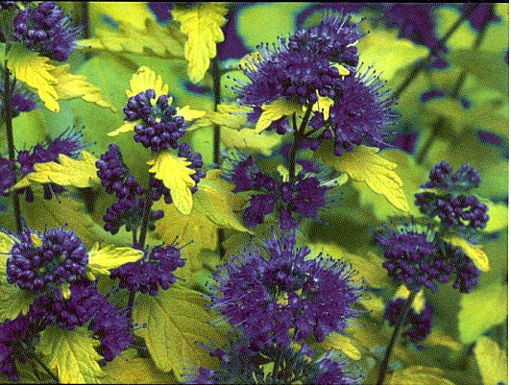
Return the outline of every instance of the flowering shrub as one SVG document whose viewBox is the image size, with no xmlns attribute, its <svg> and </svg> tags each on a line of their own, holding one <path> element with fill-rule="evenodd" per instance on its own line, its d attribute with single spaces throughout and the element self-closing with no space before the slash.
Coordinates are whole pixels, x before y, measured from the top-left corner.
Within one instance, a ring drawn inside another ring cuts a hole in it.
<svg viewBox="0 0 511 385">
<path fill-rule="evenodd" d="M 507 384 L 507 280 L 508 146 L 508 4 L 286 3 L 188 3 L 0 2 L 0 263 L 0 382 L 41 383 L 190 383 L 194 384 L 491 385 Z"/>
</svg>

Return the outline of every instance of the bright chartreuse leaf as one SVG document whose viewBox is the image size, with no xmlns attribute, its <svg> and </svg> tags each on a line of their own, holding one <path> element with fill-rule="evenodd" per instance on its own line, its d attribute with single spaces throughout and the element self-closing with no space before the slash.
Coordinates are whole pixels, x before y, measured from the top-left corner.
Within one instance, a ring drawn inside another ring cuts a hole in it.
<svg viewBox="0 0 511 385">
<path fill-rule="evenodd" d="M 150 355 L 158 368 L 166 372 L 172 370 L 178 379 L 182 379 L 182 375 L 187 367 L 210 367 L 214 362 L 208 351 L 198 347 L 197 342 L 209 345 L 213 343 L 221 345 L 224 339 L 222 330 L 218 327 L 214 327 L 209 323 L 216 316 L 206 309 L 207 301 L 201 293 L 183 287 L 175 284 L 167 291 L 160 290 L 155 297 L 141 294 L 137 296 L 133 310 L 133 323 L 141 325 L 145 323 L 146 327 L 137 329 L 134 333 L 144 339 Z"/>
<path fill-rule="evenodd" d="M 259 133 L 269 127 L 272 122 L 277 120 L 285 116 L 289 116 L 294 113 L 298 113 L 302 111 L 303 107 L 299 104 L 295 102 L 286 100 L 282 98 L 280 98 L 268 104 L 262 106 L 262 112 L 256 124 L 255 128 L 255 132 Z"/>
<path fill-rule="evenodd" d="M 97 242 L 88 253 L 89 257 L 88 267 L 93 273 L 107 275 L 109 274 L 111 269 L 114 269 L 128 262 L 134 262 L 142 258 L 144 252 L 141 250 L 134 249 L 130 247 L 118 247 L 111 245 L 100 247 Z"/>
<path fill-rule="evenodd" d="M 20 313 L 24 315 L 28 312 L 30 306 L 35 296 L 29 292 L 21 289 L 16 285 L 8 284 L 4 278 L 0 279 L 0 300 L 2 304 L 0 308 L 0 322 L 7 320 L 11 320 L 17 317 Z"/>
<path fill-rule="evenodd" d="M 40 333 L 40 339 L 36 347 L 36 353 L 43 356 L 50 370 L 54 370 L 57 374 L 60 382 L 65 384 L 96 383 L 101 383 L 101 379 L 104 375 L 97 361 L 103 358 L 95 349 L 100 345 L 98 340 L 92 337 L 92 332 L 83 327 L 79 327 L 73 330 L 67 330 L 59 328 L 56 326 L 50 326 Z"/>
<path fill-rule="evenodd" d="M 227 128 L 221 128 L 221 136 L 220 134 L 221 142 L 227 147 L 233 147 L 244 151 L 246 150 L 250 150 L 258 152 L 268 157 L 273 151 L 282 141 L 282 137 L 274 132 L 264 132 L 257 134 L 253 129 L 246 129 L 238 130 Z"/>
<path fill-rule="evenodd" d="M 328 120 L 329 116 L 330 108 L 334 103 L 334 102 L 331 98 L 324 96 L 320 96 L 318 92 L 318 99 L 317 103 L 314 104 L 312 110 L 314 112 L 322 112 L 323 118 L 325 121 Z"/>
<path fill-rule="evenodd" d="M 34 165 L 34 171 L 28 174 L 12 188 L 15 189 L 28 186 L 31 182 L 44 183 L 54 183 L 63 186 L 71 186 L 81 188 L 91 187 L 99 184 L 99 179 L 96 174 L 97 170 L 95 165 L 96 159 L 93 155 L 86 151 L 82 151 L 82 160 L 75 160 L 63 154 L 59 154 L 58 158 L 58 162 L 38 163 Z"/>
<path fill-rule="evenodd" d="M 131 358 L 117 357 L 106 365 L 104 369 L 107 381 L 111 383 L 122 384 L 139 384 L 143 383 L 158 384 L 165 384 L 176 383 L 175 377 L 170 373 L 166 373 L 158 369 L 154 364 L 150 358 L 133 357 Z"/>
<path fill-rule="evenodd" d="M 488 286 L 476 289 L 472 292 L 461 297 L 461 309 L 458 315 L 458 327 L 461 341 L 466 344 L 472 343 L 483 333 L 487 330 L 505 321 L 507 317 L 507 306 L 508 294 L 507 287 L 497 282 Z"/>
<path fill-rule="evenodd" d="M 136 95 L 141 92 L 145 91 L 148 89 L 153 89 L 156 94 L 155 98 L 157 98 L 161 95 L 167 95 L 169 91 L 168 85 L 163 83 L 161 75 L 157 75 L 153 70 L 146 66 L 142 66 L 133 75 L 130 80 L 130 89 L 126 90 L 126 95 L 128 98 Z M 169 104 L 172 103 L 172 99 L 169 97 Z"/>
<path fill-rule="evenodd" d="M 216 47 L 216 43 L 224 41 L 224 36 L 221 28 L 227 21 L 224 16 L 228 13 L 225 3 L 195 3 L 190 7 L 184 7 L 174 6 L 171 12 L 173 19 L 180 23 L 180 31 L 184 33 L 187 37 L 184 47 L 184 53 L 185 57 L 188 62 L 188 75 L 193 84 L 202 80 L 209 66 L 210 62 L 217 54 Z"/>
<path fill-rule="evenodd" d="M 243 199 L 232 192 L 234 186 L 220 177 L 220 170 L 212 170 L 207 173 L 206 178 L 200 181 L 198 186 L 198 190 L 195 195 L 195 207 L 212 222 L 220 228 L 226 228 L 243 232 L 250 232 L 243 224 L 237 212 L 239 212 L 244 203 Z"/>
<path fill-rule="evenodd" d="M 477 268 L 482 271 L 489 271 L 490 267 L 488 258 L 486 254 L 482 249 L 482 245 L 475 245 L 462 238 L 455 236 L 450 236 L 443 239 L 452 245 L 461 249 L 472 261 Z"/>
<path fill-rule="evenodd" d="M 325 338 L 320 344 L 321 347 L 326 350 L 334 349 L 342 351 L 344 354 L 353 360 L 359 360 L 363 357 L 360 352 L 353 344 L 350 338 L 344 336 L 337 333 L 331 333 L 325 337 Z"/>
<path fill-rule="evenodd" d="M 478 339 L 475 346 L 474 351 L 475 356 L 483 382 L 483 385 L 493 385 L 501 383 L 508 384 L 508 358 L 506 352 L 502 349 L 499 346 L 496 342 L 487 337 L 482 336 Z"/>
<path fill-rule="evenodd" d="M 488 208 L 488 212 L 487 212 L 489 219 L 484 229 L 482 229 L 486 232 L 494 232 L 503 230 L 508 227 L 508 206 L 503 203 L 495 203 L 488 200 L 481 200 Z"/>
<path fill-rule="evenodd" d="M 193 202 L 190 188 L 194 186 L 195 182 L 191 177 L 196 171 L 186 167 L 192 163 L 183 158 L 179 157 L 167 151 L 162 151 L 147 163 L 152 166 L 149 170 L 150 173 L 154 173 L 154 178 L 161 180 L 166 187 L 169 188 L 173 203 L 178 211 L 185 215 L 190 215 Z"/>
<path fill-rule="evenodd" d="M 135 28 L 143 28 L 144 26 L 145 20 L 152 17 L 148 4 L 143 2 L 127 2 L 121 7 L 118 2 L 91 2 L 88 3 L 90 19 L 92 25 L 97 27 L 96 21 L 104 21 L 110 19 L 117 23 L 125 23 Z"/>
<path fill-rule="evenodd" d="M 453 382 L 443 377 L 444 371 L 439 368 L 427 367 L 419 365 L 414 365 L 402 370 L 397 371 L 392 374 L 388 382 L 388 385 L 455 385 Z"/>
<path fill-rule="evenodd" d="M 394 170 L 398 165 L 387 160 L 376 154 L 379 149 L 365 146 L 353 146 L 352 151 L 346 151 L 339 157 L 335 156 L 332 151 L 322 151 L 320 156 L 324 162 L 339 171 L 347 173 L 354 181 L 365 182 L 370 189 L 377 193 L 382 195 L 397 209 L 405 212 L 409 212 L 409 206 L 403 190 L 403 183 L 400 177 Z"/>
<path fill-rule="evenodd" d="M 412 306 L 415 312 L 417 313 L 421 313 L 424 308 L 425 304 L 424 292 L 422 288 L 417 294 L 413 301 Z M 410 296 L 410 292 L 406 286 L 407 285 L 401 285 L 395 293 L 394 298 L 401 298 L 406 299 Z"/>
</svg>

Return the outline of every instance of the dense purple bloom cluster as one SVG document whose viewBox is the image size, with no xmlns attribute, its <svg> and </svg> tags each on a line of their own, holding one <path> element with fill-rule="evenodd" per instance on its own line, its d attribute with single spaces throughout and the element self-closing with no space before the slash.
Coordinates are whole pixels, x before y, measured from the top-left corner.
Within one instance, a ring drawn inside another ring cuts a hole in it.
<svg viewBox="0 0 511 385">
<path fill-rule="evenodd" d="M 134 96 L 130 97 L 124 110 L 126 121 L 131 122 L 141 121 L 134 126 L 135 133 L 134 140 L 139 143 L 155 152 L 178 147 L 177 141 L 185 134 L 185 122 L 182 116 L 176 115 L 176 109 L 169 105 L 169 97 L 166 95 L 160 95 L 154 104 L 150 101 L 156 98 L 156 93 L 152 88 L 145 91 L 141 92 Z"/>
<path fill-rule="evenodd" d="M 384 224 L 384 229 L 376 234 L 376 240 L 379 246 L 383 249 L 385 260 L 382 265 L 386 270 L 395 283 L 403 283 L 411 290 L 417 292 L 424 286 L 434 292 L 438 291 L 438 284 L 448 283 L 453 275 L 454 281 L 453 287 L 464 293 L 469 292 L 472 287 L 476 285 L 479 271 L 468 257 L 459 249 L 453 247 L 438 238 L 438 234 L 428 228 L 422 232 L 413 220 L 409 223 L 403 223 L 397 226 L 393 224 L 393 229 Z"/>
<path fill-rule="evenodd" d="M 445 161 L 443 161 L 438 163 L 430 170 L 429 179 L 425 184 L 421 185 L 422 188 L 431 188 L 449 191 L 466 191 L 479 186 L 481 181 L 476 169 L 471 166 L 467 163 L 463 163 L 458 170 L 452 173 L 452 167 Z"/>
<path fill-rule="evenodd" d="M 432 324 L 433 307 L 429 304 L 426 303 L 423 309 L 419 313 L 412 307 L 409 311 L 402 325 L 405 330 L 403 334 L 409 337 L 411 342 L 416 343 L 423 341 L 429 334 L 431 330 Z M 403 310 L 406 300 L 402 298 L 398 298 L 389 302 L 388 302 L 385 308 L 383 317 L 388 320 L 388 321 L 391 326 L 395 326 Z"/>
<path fill-rule="evenodd" d="M 16 90 L 13 94 L 10 100 L 11 109 L 12 117 L 16 117 L 22 112 L 28 112 L 33 111 L 36 107 L 35 94 L 29 91 L 24 91 Z"/>
<path fill-rule="evenodd" d="M 15 174 L 13 170 L 13 166 L 9 159 L 4 158 L 0 157 L 0 196 L 8 196 L 8 191 L 13 185 L 15 181 Z"/>
<path fill-rule="evenodd" d="M 38 234 L 26 229 L 18 235 L 18 239 L 11 248 L 7 261 L 7 281 L 11 284 L 16 284 L 21 288 L 36 293 L 42 293 L 52 290 L 57 286 L 78 280 L 84 275 L 86 266 L 88 262 L 88 254 L 82 242 L 72 231 L 61 228 L 47 229 L 43 234 Z"/>
<path fill-rule="evenodd" d="M 345 263 L 322 258 L 305 259 L 311 253 L 307 247 L 295 248 L 296 240 L 293 232 L 279 238 L 273 233 L 272 237 L 264 241 L 261 247 L 254 247 L 241 251 L 239 256 L 224 264 L 215 275 L 216 284 L 212 297 L 212 306 L 226 318 L 232 327 L 240 327 L 252 347 L 259 348 L 273 344 L 286 346 L 290 341 L 289 330 L 294 329 L 292 339 L 296 341 L 304 339 L 311 335 L 320 342 L 330 332 L 342 332 L 347 325 L 348 320 L 359 313 L 352 307 L 360 295 L 362 288 L 353 279 L 353 273 Z"/>
<path fill-rule="evenodd" d="M 73 27 L 68 17 L 64 15 L 63 10 L 52 1 L 38 3 L 36 7 L 28 6 L 19 11 L 13 22 L 13 36 L 14 40 L 22 42 L 26 47 L 54 60 L 61 61 L 65 61 L 72 52 L 75 46 L 75 39 L 77 38 L 80 28 Z"/>
<path fill-rule="evenodd" d="M 279 223 L 282 229 L 289 229 L 297 226 L 299 217 L 315 219 L 320 208 L 327 204 L 326 193 L 332 186 L 322 185 L 319 179 L 314 176 L 306 176 L 299 174 L 296 183 L 275 181 L 272 177 L 260 170 L 251 157 L 235 161 L 226 178 L 235 185 L 233 192 L 241 192 L 248 191 L 252 192 L 249 204 L 244 210 L 242 215 L 245 223 L 248 227 L 253 227 L 264 222 L 265 216 L 274 212 L 278 212 Z"/>
<path fill-rule="evenodd" d="M 127 263 L 111 271 L 110 277 L 113 279 L 119 279 L 119 287 L 126 288 L 130 291 L 136 291 L 155 296 L 158 291 L 158 287 L 166 291 L 177 279 L 171 272 L 184 265 L 184 261 L 180 256 L 180 249 L 171 245 L 166 247 L 158 246 L 154 247 L 148 257 L 145 256 L 141 261 Z"/>
</svg>

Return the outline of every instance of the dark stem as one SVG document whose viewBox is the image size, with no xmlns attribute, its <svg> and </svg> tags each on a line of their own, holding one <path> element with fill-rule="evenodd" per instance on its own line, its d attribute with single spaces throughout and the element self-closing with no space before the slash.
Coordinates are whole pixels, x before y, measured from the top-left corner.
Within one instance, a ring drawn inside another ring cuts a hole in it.
<svg viewBox="0 0 511 385">
<path fill-rule="evenodd" d="M 30 352 L 30 355 L 43 369 L 56 383 L 60 383 L 58 377 L 53 374 L 50 370 L 40 359 L 34 352 Z"/>
<path fill-rule="evenodd" d="M 144 248 L 145 244 L 148 227 L 151 211 L 152 206 L 153 202 L 151 196 L 151 189 L 149 186 L 146 191 L 146 195 L 145 200 L 144 209 L 138 244 L 139 247 Z"/>
<path fill-rule="evenodd" d="M 289 174 L 289 181 L 292 185 L 294 183 L 296 176 L 296 158 L 300 143 L 305 138 L 304 134 L 306 126 L 311 114 L 312 110 L 312 105 L 309 105 L 302 120 L 299 128 L 297 130 L 296 117 L 296 113 L 293 114 L 293 127 L 294 137 L 292 146 L 289 153 L 289 168 L 288 166 Z"/>
<path fill-rule="evenodd" d="M 89 38 L 90 36 L 89 13 L 89 5 L 87 1 L 80 2 L 81 23 L 83 27 L 82 32 L 82 37 L 85 39 Z"/>
<path fill-rule="evenodd" d="M 10 72 L 7 66 L 7 61 L 4 62 L 4 83 L 3 106 L 3 118 L 6 130 L 9 158 L 14 174 L 14 185 L 17 181 L 15 159 L 15 150 L 13 134 L 12 115 L 10 100 L 13 92 L 15 83 L 11 86 Z M 11 191 L 15 219 L 17 232 L 21 233 L 22 229 L 22 225 L 19 195 L 15 190 Z"/>
<path fill-rule="evenodd" d="M 388 345 L 382 362 L 379 371 L 378 375 L 378 379 L 375 385 L 383 385 L 388 366 L 392 353 L 395 344 L 399 335 L 400 330 L 401 326 L 407 315 L 416 296 L 417 292 L 411 292 L 406 301 L 403 309 L 397 322 L 395 326 L 390 340 Z"/>
<path fill-rule="evenodd" d="M 281 363 L 281 358 L 282 354 L 281 351 L 278 351 L 277 356 L 274 362 L 274 366 L 272 372 L 272 383 L 275 384 L 277 383 L 278 371 L 279 367 Z"/>
<path fill-rule="evenodd" d="M 477 8 L 477 4 L 474 4 L 466 10 L 453 24 L 451 27 L 445 34 L 430 51 L 429 55 L 424 59 L 419 62 L 412 70 L 407 77 L 397 89 L 394 94 L 398 97 L 404 92 L 417 76 L 427 65 L 434 56 L 435 58 L 438 53 L 444 46 L 454 33 L 461 25 L 472 12 Z"/>
</svg>

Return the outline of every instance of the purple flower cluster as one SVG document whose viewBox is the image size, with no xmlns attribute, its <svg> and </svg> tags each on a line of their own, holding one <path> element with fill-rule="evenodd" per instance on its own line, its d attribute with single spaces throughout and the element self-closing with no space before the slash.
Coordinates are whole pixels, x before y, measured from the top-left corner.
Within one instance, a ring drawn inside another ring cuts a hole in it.
<svg viewBox="0 0 511 385">
<path fill-rule="evenodd" d="M 438 163 L 430 170 L 429 179 L 425 184 L 421 185 L 422 188 L 430 188 L 448 191 L 466 191 L 479 186 L 481 181 L 477 170 L 467 163 L 463 163 L 458 170 L 452 173 L 452 167 L 445 161 L 443 161 Z"/>
<path fill-rule="evenodd" d="M 127 263 L 115 269 L 111 270 L 110 279 L 119 279 L 119 288 L 126 288 L 130 291 L 136 291 L 154 296 L 158 293 L 158 286 L 165 291 L 178 279 L 171 273 L 178 268 L 184 266 L 184 261 L 180 256 L 180 249 L 171 245 L 166 247 L 158 246 L 154 247 L 148 257 L 145 256 L 141 261 Z"/>
<path fill-rule="evenodd" d="M 98 352 L 104 357 L 105 361 L 111 361 L 131 344 L 132 340 L 130 330 L 130 323 L 128 317 L 121 311 L 112 306 L 103 295 L 99 293 L 94 283 L 87 281 L 77 281 L 70 285 L 70 296 L 68 300 L 63 298 L 60 290 L 55 290 L 49 294 L 36 298 L 30 308 L 30 314 L 33 319 L 39 319 L 47 325 L 54 324 L 62 328 L 71 330 L 88 323 L 88 327 L 101 342 Z"/>
<path fill-rule="evenodd" d="M 15 174 L 13 170 L 13 166 L 9 159 L 4 158 L 0 157 L 0 196 L 8 196 L 8 190 L 14 185 L 15 179 Z"/>
<path fill-rule="evenodd" d="M 141 92 L 134 96 L 130 97 L 125 108 L 123 109 L 125 116 L 124 120 L 130 122 L 140 121 L 134 127 L 135 133 L 134 140 L 139 143 L 155 152 L 178 147 L 177 141 L 185 134 L 185 122 L 182 116 L 176 116 L 176 110 L 169 105 L 168 95 L 160 95 L 154 104 L 150 101 L 156 98 L 156 93 L 152 88 L 145 91 Z"/>
<path fill-rule="evenodd" d="M 290 343 L 289 330 L 293 330 L 292 340 L 297 341 L 312 336 L 319 341 L 332 332 L 343 332 L 349 319 L 359 313 L 352 307 L 360 295 L 362 287 L 353 280 L 353 273 L 345 263 L 320 257 L 306 260 L 311 251 L 306 247 L 295 248 L 296 240 L 293 232 L 279 238 L 273 233 L 271 238 L 265 240 L 261 247 L 254 247 L 241 251 L 239 256 L 224 264 L 214 276 L 217 282 L 212 295 L 212 306 L 224 316 L 232 327 L 239 327 L 248 340 L 251 347 L 257 349 L 274 344 L 285 346 Z"/>
<path fill-rule="evenodd" d="M 425 339 L 431 331 L 432 323 L 433 307 L 429 304 L 426 303 L 424 307 L 420 312 L 416 312 L 413 307 L 410 309 L 402 325 L 406 329 L 403 334 L 409 337 L 410 341 L 415 344 Z M 385 308 L 383 317 L 388 320 L 390 326 L 395 326 L 403 310 L 406 300 L 402 298 L 398 298 L 388 302 Z"/>
<path fill-rule="evenodd" d="M 317 177 L 299 175 L 298 181 L 294 183 L 288 182 L 278 182 L 258 168 L 251 156 L 235 163 L 226 178 L 235 185 L 234 192 L 252 191 L 249 205 L 243 211 L 243 220 L 247 226 L 253 227 L 264 222 L 265 216 L 272 213 L 276 210 L 278 214 L 279 224 L 282 229 L 289 229 L 297 226 L 299 221 L 296 217 L 316 218 L 320 208 L 327 203 L 325 195 L 331 186 L 322 185 Z"/>
<path fill-rule="evenodd" d="M 61 228 L 47 229 L 43 234 L 38 234 L 26 229 L 18 235 L 18 239 L 13 245 L 8 255 L 6 272 L 8 283 L 17 285 L 21 288 L 36 293 L 43 293 L 51 290 L 64 283 L 73 282 L 80 279 L 85 274 L 85 267 L 88 262 L 88 254 L 82 242 L 72 231 Z"/>
<path fill-rule="evenodd" d="M 124 164 L 118 146 L 114 144 L 110 144 L 107 151 L 100 156 L 100 160 L 96 161 L 97 174 L 101 182 L 107 193 L 115 195 L 117 200 L 113 205 L 108 208 L 103 218 L 105 230 L 115 234 L 119 231 L 120 227 L 125 226 L 128 232 L 139 226 L 146 201 L 145 199 L 140 197 L 145 194 L 145 190 L 141 187 L 133 176 L 129 174 L 128 170 Z M 163 212 L 160 210 L 151 211 L 150 222 L 150 228 L 154 228 L 154 221 L 163 217 Z"/>
<path fill-rule="evenodd" d="M 375 237 L 378 244 L 383 250 L 385 261 L 382 265 L 388 272 L 389 276 L 397 283 L 404 283 L 409 290 L 417 292 L 424 286 L 436 293 L 439 284 L 448 283 L 454 275 L 454 282 L 453 287 L 464 293 L 469 292 L 472 287 L 476 285 L 479 271 L 470 260 L 460 249 L 452 247 L 439 239 L 438 234 L 428 228 L 423 231 L 411 219 L 410 223 L 404 222 L 398 225 L 391 223 L 393 229 L 385 224 L 382 231 L 378 232 Z"/>
<path fill-rule="evenodd" d="M 72 52 L 75 46 L 75 40 L 79 32 L 80 28 L 73 27 L 68 17 L 64 15 L 61 8 L 51 1 L 39 3 L 36 7 L 28 6 L 19 11 L 13 22 L 13 36 L 14 40 L 21 42 L 28 48 L 57 61 L 65 61 Z"/>
</svg>

